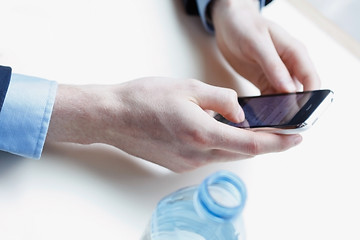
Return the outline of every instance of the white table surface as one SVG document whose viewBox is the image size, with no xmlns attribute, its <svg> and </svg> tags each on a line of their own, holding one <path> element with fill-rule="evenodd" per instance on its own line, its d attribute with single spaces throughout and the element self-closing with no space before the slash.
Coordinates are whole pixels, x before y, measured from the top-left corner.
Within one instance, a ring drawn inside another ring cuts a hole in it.
<svg viewBox="0 0 360 240">
<path fill-rule="evenodd" d="M 324 88 L 332 88 L 335 92 L 335 101 L 313 128 L 303 134 L 304 140 L 301 145 L 286 152 L 263 155 L 247 160 L 212 165 L 184 174 L 176 174 L 162 168 L 130 156 L 115 148 L 103 145 L 81 146 L 66 144 L 46 146 L 42 158 L 37 161 L 0 153 L 0 239 L 138 239 L 144 229 L 157 202 L 165 195 L 181 187 L 199 183 L 204 177 L 221 168 L 235 171 L 246 183 L 248 190 L 248 200 L 244 213 L 248 240 L 273 239 L 281 240 L 298 239 L 360 239 L 360 187 L 359 126 L 359 102 L 360 61 L 284 0 L 277 0 L 262 13 L 281 25 L 306 45 L 322 79 Z M 0 64 L 12 66 L 14 72 L 38 76 L 55 80 L 61 83 L 84 84 L 113 84 L 145 76 L 165 76 L 198 78 L 210 83 L 231 86 L 240 90 L 240 94 L 257 94 L 256 90 L 237 76 L 226 66 L 216 50 L 214 39 L 203 31 L 199 18 L 186 16 L 179 1 L 140 0 L 132 1 L 104 0 L 64 0 L 60 1 L 38 0 L 14 0 L 1 2 L 0 19 L 2 27 L 0 42 Z"/>
</svg>

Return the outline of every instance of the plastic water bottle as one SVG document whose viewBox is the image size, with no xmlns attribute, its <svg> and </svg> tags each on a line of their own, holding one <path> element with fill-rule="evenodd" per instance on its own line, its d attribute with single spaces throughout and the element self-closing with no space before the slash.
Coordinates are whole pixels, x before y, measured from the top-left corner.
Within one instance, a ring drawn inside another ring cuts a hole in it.
<svg viewBox="0 0 360 240">
<path fill-rule="evenodd" d="M 246 199 L 246 191 L 245 186 L 241 179 L 231 172 L 225 171 L 220 171 L 211 175 L 207 178 L 199 185 L 181 189 L 167 196 L 160 201 L 152 216 L 151 220 L 148 227 L 143 236 L 142 240 L 234 240 L 245 239 L 244 227 L 241 215 Z"/>
</svg>

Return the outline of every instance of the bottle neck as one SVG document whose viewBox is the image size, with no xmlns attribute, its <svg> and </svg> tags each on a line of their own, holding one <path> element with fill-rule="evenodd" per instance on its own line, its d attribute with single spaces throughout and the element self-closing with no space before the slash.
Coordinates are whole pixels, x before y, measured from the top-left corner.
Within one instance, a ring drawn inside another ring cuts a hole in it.
<svg viewBox="0 0 360 240">
<path fill-rule="evenodd" d="M 232 173 L 227 171 L 220 171 L 211 175 L 202 182 L 198 189 L 196 196 L 197 209 L 206 215 L 207 217 L 211 217 L 215 220 L 232 220 L 240 215 L 244 207 L 246 200 L 246 190 L 245 185 L 239 177 Z"/>
</svg>

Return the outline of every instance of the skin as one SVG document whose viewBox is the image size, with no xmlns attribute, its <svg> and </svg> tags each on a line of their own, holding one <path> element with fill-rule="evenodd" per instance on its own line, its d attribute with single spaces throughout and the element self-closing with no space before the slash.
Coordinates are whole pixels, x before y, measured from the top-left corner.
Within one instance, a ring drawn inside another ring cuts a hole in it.
<svg viewBox="0 0 360 240">
<path fill-rule="evenodd" d="M 78 86 L 72 85 L 59 85 L 46 142 L 70 142 L 82 144 L 105 143 L 116 147 L 130 154 L 163 166 L 176 172 L 188 171 L 211 163 L 244 159 L 267 153 L 284 151 L 299 144 L 302 140 L 301 135 L 281 135 L 264 132 L 256 132 L 235 128 L 216 121 L 208 112 L 213 111 L 220 113 L 230 121 L 239 122 L 244 120 L 244 114 L 237 101 L 237 95 L 234 90 L 212 86 L 193 79 L 178 79 L 150 77 L 130 81 L 117 85 Z M 261 93 L 290 92 L 301 89 L 308 90 L 320 88 L 320 80 L 304 47 L 277 25 L 263 18 L 251 0 L 215 0 L 211 9 L 212 19 L 215 29 L 215 35 L 218 47 L 225 58 L 236 71 L 260 89 Z"/>
<path fill-rule="evenodd" d="M 282 92 L 293 92 L 297 90 L 312 90 L 320 88 L 320 79 L 310 58 L 304 46 L 276 24 L 262 17 L 252 0 L 216 0 L 212 8 L 212 18 L 215 29 L 215 34 L 218 47 L 225 58 L 236 71 L 259 88 L 262 94 Z"/>
<path fill-rule="evenodd" d="M 130 154 L 150 161 L 177 172 L 184 172 L 213 162 L 239 160 L 265 153 L 283 151 L 292 147 L 301 142 L 301 135 L 279 135 L 275 134 L 249 131 L 235 128 L 216 121 L 205 110 L 212 110 L 222 114 L 232 121 L 238 122 L 244 120 L 244 114 L 237 101 L 236 92 L 230 89 L 215 87 L 193 79 L 144 78 L 135 80 L 122 84 L 110 86 L 80 86 L 60 85 L 58 91 L 48 132 L 47 142 L 71 142 L 83 144 L 103 143 L 112 145 Z"/>
</svg>

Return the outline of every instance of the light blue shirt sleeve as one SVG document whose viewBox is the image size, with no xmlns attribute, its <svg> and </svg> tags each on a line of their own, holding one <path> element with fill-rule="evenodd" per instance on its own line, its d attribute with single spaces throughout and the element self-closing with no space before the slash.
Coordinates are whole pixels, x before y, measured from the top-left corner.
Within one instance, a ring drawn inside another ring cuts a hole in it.
<svg viewBox="0 0 360 240">
<path fill-rule="evenodd" d="M 202 23 L 206 30 L 207 31 L 210 33 L 214 33 L 214 28 L 212 23 L 208 21 L 206 14 L 206 10 L 208 5 L 210 4 L 211 0 L 196 0 L 198 8 L 199 15 L 201 19 Z"/>
<path fill-rule="evenodd" d="M 46 137 L 57 89 L 57 83 L 53 81 L 49 81 L 44 79 L 16 74 L 12 74 L 9 87 L 0 114 L 0 150 L 8 152 L 25 157 L 39 159 L 41 155 Z"/>
</svg>

